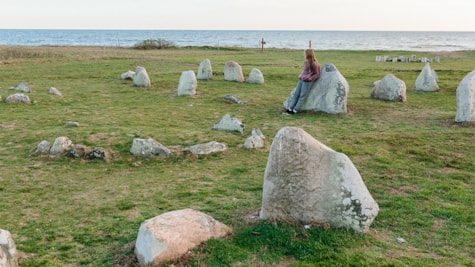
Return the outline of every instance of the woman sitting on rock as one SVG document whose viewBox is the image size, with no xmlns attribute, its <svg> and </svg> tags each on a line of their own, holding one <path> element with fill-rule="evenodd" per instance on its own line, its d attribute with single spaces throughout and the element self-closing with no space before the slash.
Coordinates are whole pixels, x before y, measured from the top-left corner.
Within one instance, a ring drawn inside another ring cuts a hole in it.
<svg viewBox="0 0 475 267">
<path fill-rule="evenodd" d="M 312 83 L 317 80 L 320 76 L 320 67 L 314 53 L 313 49 L 305 49 L 305 60 L 303 65 L 303 69 L 298 78 L 298 82 L 294 92 L 293 97 L 289 100 L 288 107 L 286 111 L 287 114 L 295 114 L 299 111 L 307 96 L 311 87 Z"/>
</svg>

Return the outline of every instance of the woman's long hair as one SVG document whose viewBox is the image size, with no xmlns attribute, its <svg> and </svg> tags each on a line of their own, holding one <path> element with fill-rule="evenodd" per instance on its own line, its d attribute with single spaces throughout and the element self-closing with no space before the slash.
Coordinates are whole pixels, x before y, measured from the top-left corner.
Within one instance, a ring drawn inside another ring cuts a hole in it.
<svg viewBox="0 0 475 267">
<path fill-rule="evenodd" d="M 313 62 L 317 60 L 316 59 L 313 49 L 306 49 L 305 52 L 305 56 L 307 63 L 307 68 L 310 69 L 312 65 Z"/>
</svg>

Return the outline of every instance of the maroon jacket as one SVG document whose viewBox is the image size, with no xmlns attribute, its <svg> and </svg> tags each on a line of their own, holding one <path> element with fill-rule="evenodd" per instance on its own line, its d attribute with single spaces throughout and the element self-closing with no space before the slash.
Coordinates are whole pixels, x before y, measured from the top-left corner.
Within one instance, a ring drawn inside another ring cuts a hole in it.
<svg viewBox="0 0 475 267">
<path fill-rule="evenodd" d="M 307 67 L 307 61 L 305 60 L 304 62 L 303 69 L 298 78 L 303 81 L 306 82 L 311 82 L 317 80 L 320 76 L 320 67 L 317 61 L 313 61 L 313 62 L 310 68 Z"/>
</svg>

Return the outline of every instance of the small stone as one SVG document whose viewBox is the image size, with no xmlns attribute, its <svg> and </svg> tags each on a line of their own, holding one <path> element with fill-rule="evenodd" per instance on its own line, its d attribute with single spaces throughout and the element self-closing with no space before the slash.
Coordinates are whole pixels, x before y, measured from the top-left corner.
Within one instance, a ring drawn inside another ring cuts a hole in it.
<svg viewBox="0 0 475 267">
<path fill-rule="evenodd" d="M 406 240 L 400 237 L 399 237 L 397 238 L 396 239 L 397 243 L 405 243 L 406 241 Z"/>
</svg>

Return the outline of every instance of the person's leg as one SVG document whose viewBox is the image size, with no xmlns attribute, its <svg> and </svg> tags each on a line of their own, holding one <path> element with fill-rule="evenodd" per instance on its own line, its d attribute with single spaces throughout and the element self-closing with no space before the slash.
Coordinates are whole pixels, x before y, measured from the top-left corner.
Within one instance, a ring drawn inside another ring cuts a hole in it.
<svg viewBox="0 0 475 267">
<path fill-rule="evenodd" d="M 300 111 L 301 107 L 306 99 L 310 90 L 309 90 L 311 86 L 312 82 L 302 82 L 302 84 L 300 90 L 300 95 L 299 95 L 297 103 L 294 105 L 293 110 L 296 111 Z"/>
<path fill-rule="evenodd" d="M 288 109 L 289 111 L 293 110 L 297 103 L 299 99 L 301 92 L 301 90 L 303 82 L 300 80 L 298 80 L 298 82 L 296 86 L 295 90 L 292 96 L 289 100 L 288 105 Z"/>
</svg>

